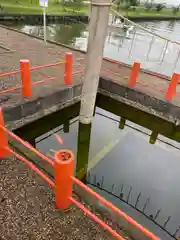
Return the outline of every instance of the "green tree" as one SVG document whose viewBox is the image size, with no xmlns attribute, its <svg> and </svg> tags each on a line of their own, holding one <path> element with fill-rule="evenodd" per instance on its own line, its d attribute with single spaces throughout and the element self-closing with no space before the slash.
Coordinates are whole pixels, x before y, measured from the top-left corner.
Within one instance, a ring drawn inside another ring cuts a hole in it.
<svg viewBox="0 0 180 240">
<path fill-rule="evenodd" d="M 172 11 L 175 16 L 179 11 L 179 6 L 177 7 L 172 7 Z"/>
<path fill-rule="evenodd" d="M 152 3 L 147 2 L 146 1 L 145 6 L 146 11 L 150 11 L 152 9 L 153 5 Z"/>
<path fill-rule="evenodd" d="M 81 10 L 84 5 L 84 4 L 82 0 L 63 0 L 62 3 L 64 10 L 65 11 L 77 12 Z"/>
<path fill-rule="evenodd" d="M 166 7 L 165 6 L 164 4 L 163 4 L 157 4 L 156 9 L 157 12 L 163 11 L 161 10 Z"/>
<path fill-rule="evenodd" d="M 114 3 L 116 4 L 118 12 L 121 8 L 124 9 L 129 9 L 130 7 L 134 7 L 138 6 L 140 2 L 138 1 L 140 0 L 115 0 Z"/>
</svg>

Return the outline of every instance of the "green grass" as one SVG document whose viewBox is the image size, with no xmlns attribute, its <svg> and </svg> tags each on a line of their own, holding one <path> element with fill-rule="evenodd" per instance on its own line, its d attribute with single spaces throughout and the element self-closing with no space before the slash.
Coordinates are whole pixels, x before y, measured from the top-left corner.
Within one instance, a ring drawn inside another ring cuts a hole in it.
<svg viewBox="0 0 180 240">
<path fill-rule="evenodd" d="M 4 0 L 0 3 L 2 7 L 3 5 L 4 11 L 2 12 L 7 13 L 15 13 L 34 14 L 42 14 L 42 9 L 39 5 L 39 0 L 17 0 L 17 2 L 14 0 L 8 0 L 8 4 L 7 1 Z M 75 14 L 75 15 L 82 14 L 86 14 L 88 10 L 87 6 L 83 6 L 79 9 L 69 7 L 65 7 L 61 4 L 59 4 L 58 5 L 57 0 L 49 0 L 49 5 L 47 9 L 46 10 L 48 14 L 60 15 Z"/>
<path fill-rule="evenodd" d="M 39 0 L 11 0 L 5 1 L 7 0 L 1 0 L 0 4 L 4 7 L 4 13 L 14 13 L 35 14 L 42 14 L 42 9 L 39 5 Z M 142 8 L 138 8 L 134 11 L 129 9 L 127 10 L 120 10 L 120 13 L 124 15 L 124 16 L 135 17 L 156 17 L 158 16 L 159 18 L 164 17 L 170 17 L 168 16 L 175 17 L 180 17 L 180 12 L 179 12 L 175 15 L 173 14 L 172 9 L 170 9 L 166 8 L 159 12 L 155 10 L 151 10 L 147 11 L 147 10 Z M 47 9 L 48 14 L 60 15 L 75 14 L 73 15 L 87 14 L 88 10 L 88 6 L 84 5 L 79 9 L 78 10 L 72 7 L 72 8 L 68 7 L 64 8 L 62 4 L 58 4 L 59 0 L 49 0 L 49 5 Z"/>
</svg>

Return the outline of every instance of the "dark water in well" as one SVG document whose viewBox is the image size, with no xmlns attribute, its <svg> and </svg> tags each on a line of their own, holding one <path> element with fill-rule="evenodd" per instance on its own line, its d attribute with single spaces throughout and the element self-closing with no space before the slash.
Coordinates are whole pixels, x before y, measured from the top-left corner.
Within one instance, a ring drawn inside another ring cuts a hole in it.
<svg viewBox="0 0 180 240">
<path fill-rule="evenodd" d="M 105 42 L 104 56 L 120 61 L 131 64 L 135 61 L 140 61 L 143 68 L 171 76 L 174 71 L 180 71 L 180 45 L 174 43 L 168 42 L 164 39 L 152 35 L 140 29 L 133 30 L 127 38 L 123 31 L 112 27 L 113 28 L 109 28 Z M 47 39 L 70 45 L 77 48 L 85 51 L 87 47 L 88 29 L 87 25 L 79 22 L 74 21 L 70 24 L 49 24 L 47 27 Z M 148 22 L 139 22 L 137 23 L 149 30 L 150 32 L 158 34 L 173 41 L 180 42 L 180 21 L 150 21 Z M 14 25 L 13 27 L 17 28 L 24 32 L 37 36 L 43 37 L 43 27 L 39 25 L 29 25 Z"/>
<path fill-rule="evenodd" d="M 53 156 L 53 152 L 62 148 L 70 149 L 75 153 L 76 171 L 80 172 L 81 169 L 87 165 L 87 170 L 80 173 L 81 177 L 83 176 L 90 186 L 119 207 L 140 223 L 148 228 L 163 239 L 171 239 L 171 237 L 149 219 L 152 218 L 158 224 L 172 235 L 177 231 L 177 236 L 180 235 L 178 229 L 180 222 L 180 210 L 179 206 L 180 198 L 180 187 L 179 189 L 180 176 L 179 172 L 180 166 L 180 157 L 179 144 L 160 136 L 154 145 L 149 144 L 150 130 L 144 128 L 131 122 L 127 121 L 124 129 L 119 128 L 120 117 L 104 110 L 96 106 L 96 113 L 91 126 L 87 127 L 79 126 L 78 120 L 79 108 L 73 107 L 68 113 L 60 112 L 58 116 L 52 118 L 53 122 L 43 120 L 48 127 L 41 130 L 43 124 L 31 127 L 28 134 L 28 130 L 23 130 L 22 135 L 37 147 L 40 151 L 46 155 Z M 64 142 L 61 146 L 56 139 L 56 134 L 62 137 Z M 175 147 L 170 146 L 169 143 L 173 144 Z M 35 139 L 31 138 L 36 135 Z"/>
</svg>

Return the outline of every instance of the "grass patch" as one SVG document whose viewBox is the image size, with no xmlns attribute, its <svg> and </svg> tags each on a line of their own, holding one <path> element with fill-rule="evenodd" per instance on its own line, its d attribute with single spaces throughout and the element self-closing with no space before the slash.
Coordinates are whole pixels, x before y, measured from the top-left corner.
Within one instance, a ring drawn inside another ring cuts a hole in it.
<svg viewBox="0 0 180 240">
<path fill-rule="evenodd" d="M 39 5 L 39 0 L 21 0 L 17 1 L 13 0 L 9 0 L 8 3 L 6 2 L 5 1 L 0 3 L 1 7 L 0 12 L 3 13 L 9 13 L 28 14 L 42 14 L 42 9 Z M 80 8 L 74 8 L 62 6 L 64 5 L 60 3 L 59 4 L 58 0 L 49 0 L 49 5 L 47 9 L 46 10 L 48 14 L 61 15 L 65 15 L 70 14 L 79 15 L 86 14 L 88 11 L 88 7 L 85 5 L 84 5 Z"/>
<path fill-rule="evenodd" d="M 39 5 L 39 0 L 7 0 L 9 1 L 2 0 L 0 4 L 1 8 L 0 9 L 0 13 L 4 13 L 31 14 L 42 14 L 42 9 Z M 157 17 L 161 18 L 166 17 L 180 17 L 180 11 L 175 14 L 173 13 L 172 8 L 165 8 L 163 9 L 159 12 L 156 11 L 156 9 L 151 9 L 148 11 L 144 8 L 136 8 L 135 12 L 131 9 L 126 10 L 122 9 L 119 12 L 125 16 L 128 17 Z M 82 4 L 82 5 L 78 10 L 78 7 L 65 7 L 61 2 L 61 0 L 49 0 L 49 5 L 47 9 L 47 13 L 49 14 L 60 15 L 66 15 L 70 14 L 77 15 L 87 14 L 88 10 L 88 5 Z"/>
</svg>

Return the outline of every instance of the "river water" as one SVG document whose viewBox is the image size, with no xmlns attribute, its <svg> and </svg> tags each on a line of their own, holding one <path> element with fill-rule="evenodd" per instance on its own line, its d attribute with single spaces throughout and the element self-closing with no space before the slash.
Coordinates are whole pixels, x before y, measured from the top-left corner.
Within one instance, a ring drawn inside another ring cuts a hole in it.
<svg viewBox="0 0 180 240">
<path fill-rule="evenodd" d="M 87 180 L 93 188 L 126 212 L 140 223 L 147 227 L 163 239 L 172 239 L 169 235 L 165 233 L 151 221 L 135 210 L 133 206 L 138 204 L 138 208 L 142 210 L 147 202 L 146 210 L 144 209 L 145 214 L 151 218 L 156 218 L 157 223 L 173 235 L 176 231 L 180 223 L 180 210 L 179 206 L 180 198 L 180 190 L 179 186 L 180 176 L 179 172 L 180 166 L 180 157 L 179 144 L 172 143 L 175 147 L 170 146 L 158 140 L 154 145 L 148 144 L 150 131 L 142 128 L 130 122 L 123 130 L 119 128 L 120 117 L 117 116 L 100 108 L 96 108 L 96 112 L 90 132 L 90 137 L 82 148 L 89 148 L 88 165 L 88 175 Z M 69 148 L 78 154 L 78 136 L 80 133 L 80 128 L 78 131 L 78 117 L 72 119 L 69 131 L 64 131 L 62 125 L 50 131 L 43 134 L 35 139 L 36 147 L 45 154 L 54 150 L 61 148 Z M 71 24 L 67 25 L 59 24 L 51 24 L 47 26 L 48 39 L 70 45 L 80 49 L 86 50 L 88 33 L 86 24 Z M 126 51 L 130 43 L 130 39 L 122 37 L 122 33 L 110 31 L 108 34 L 105 45 L 104 56 L 130 63 L 129 62 Z M 180 41 L 180 22 L 140 22 L 141 25 L 174 41 Z M 136 46 L 131 60 L 135 59 L 138 52 L 140 58 L 143 54 L 148 47 L 147 42 L 147 36 L 139 35 L 140 40 L 136 42 Z M 43 37 L 43 30 L 42 26 L 23 25 L 13 26 L 29 34 Z M 159 51 L 159 44 L 158 40 L 154 45 L 149 56 L 152 65 L 160 61 L 159 57 L 161 49 Z M 55 136 L 55 132 L 62 137 L 64 141 L 64 145 L 60 146 L 57 141 Z M 118 196 L 123 193 L 124 202 L 113 196 L 113 194 Z M 159 65 L 159 67 L 164 68 L 164 73 L 168 73 L 165 69 L 170 59 L 168 59 L 165 65 Z M 145 131 L 143 133 L 132 128 L 133 127 Z M 137 198 L 140 193 L 140 197 L 137 204 Z M 180 233 L 177 230 L 177 237 Z M 161 135 L 160 139 L 165 139 Z"/>
<path fill-rule="evenodd" d="M 141 62 L 143 68 L 163 74 L 169 76 L 171 76 L 174 71 L 179 71 L 180 67 L 180 45 L 166 40 L 166 38 L 172 41 L 180 42 L 180 21 L 153 21 L 149 22 L 137 22 L 152 33 L 160 34 L 164 39 L 152 35 L 138 28 L 133 28 L 135 29 L 130 32 L 129 37 L 122 29 L 111 27 L 109 27 L 105 43 L 104 56 L 123 62 L 131 64 L 135 61 Z M 74 22 L 70 24 L 49 24 L 47 27 L 47 39 L 70 45 L 82 50 L 86 50 L 87 46 L 88 28 L 86 24 Z M 43 27 L 41 26 L 23 25 L 13 26 L 27 33 L 38 36 L 43 37 Z"/>
</svg>

